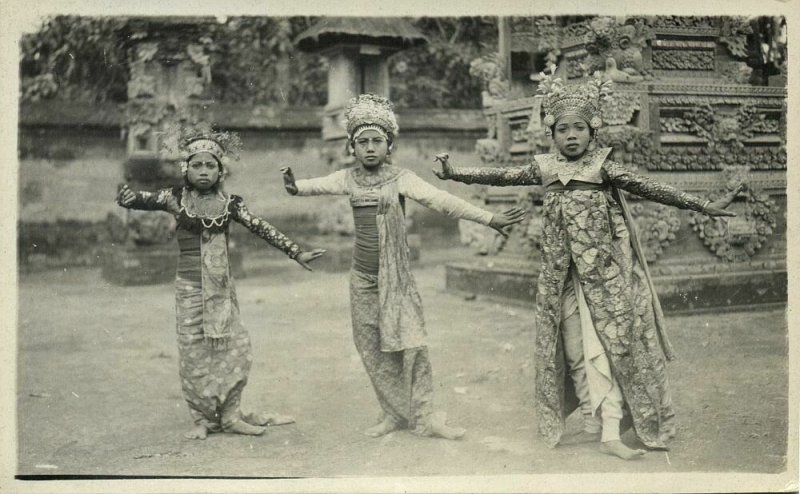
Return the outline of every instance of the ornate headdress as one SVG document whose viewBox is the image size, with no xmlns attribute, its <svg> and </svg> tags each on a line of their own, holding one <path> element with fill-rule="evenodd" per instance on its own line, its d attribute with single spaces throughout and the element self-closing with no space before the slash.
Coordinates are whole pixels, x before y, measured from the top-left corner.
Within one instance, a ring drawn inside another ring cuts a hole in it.
<svg viewBox="0 0 800 494">
<path fill-rule="evenodd" d="M 193 155 L 203 152 L 207 152 L 216 158 L 221 166 L 221 181 L 227 175 L 231 157 L 238 161 L 241 147 L 241 141 L 237 133 L 214 131 L 210 124 L 201 123 L 195 126 L 190 127 L 177 124 L 167 128 L 164 133 L 162 145 L 168 157 L 179 158 L 182 175 L 186 174 L 188 170 L 188 161 Z"/>
<path fill-rule="evenodd" d="M 610 80 L 605 82 L 598 76 L 582 84 L 564 84 L 561 78 L 554 78 L 556 67 L 551 65 L 551 74 L 540 73 L 542 78 L 537 91 L 544 95 L 543 108 L 545 115 L 543 123 L 546 127 L 552 127 L 561 116 L 568 115 L 577 115 L 586 120 L 592 129 L 597 129 L 602 126 L 601 105 L 603 101 L 611 97 L 613 84 Z"/>
<path fill-rule="evenodd" d="M 391 102 L 387 98 L 372 94 L 363 94 L 357 97 L 352 98 L 345 109 L 346 129 L 349 139 L 353 140 L 362 132 L 369 129 L 378 131 L 385 135 L 390 134 L 396 136 L 399 130 Z"/>
</svg>

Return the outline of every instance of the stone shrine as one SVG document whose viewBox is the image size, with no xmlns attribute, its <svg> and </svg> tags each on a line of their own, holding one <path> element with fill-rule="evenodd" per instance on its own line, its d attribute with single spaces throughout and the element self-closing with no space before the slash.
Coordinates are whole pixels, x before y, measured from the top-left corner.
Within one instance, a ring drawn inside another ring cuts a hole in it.
<svg viewBox="0 0 800 494">
<path fill-rule="evenodd" d="M 130 79 L 128 85 L 128 100 L 124 109 L 124 128 L 126 133 L 128 158 L 123 165 L 125 182 L 133 189 L 151 191 L 183 183 L 177 155 L 165 155 L 163 142 L 179 126 L 199 126 L 209 105 L 210 96 L 208 90 L 211 79 L 208 25 L 217 22 L 214 18 L 182 17 L 153 17 L 149 18 L 131 18 L 120 35 L 122 43 L 127 47 L 130 64 Z M 123 210 L 115 222 L 113 238 L 116 248 L 105 258 L 102 272 L 105 279 L 117 284 L 128 285 L 161 283 L 173 280 L 178 251 L 174 242 L 175 220 L 167 212 Z M 241 259 L 232 248 L 232 267 L 241 266 Z"/>
<path fill-rule="evenodd" d="M 534 154 L 549 152 L 550 141 L 541 122 L 541 96 L 533 96 L 539 72 L 551 63 L 558 64 L 556 75 L 574 83 L 596 74 L 614 81 L 614 99 L 604 107 L 604 127 L 598 132 L 598 145 L 614 148 L 611 158 L 645 175 L 688 192 L 713 199 L 743 182 L 746 187 L 730 208 L 739 215 L 734 218 L 715 218 L 658 204 L 627 195 L 664 311 L 677 312 L 785 305 L 787 298 L 786 250 L 786 128 L 785 45 L 776 47 L 783 50 L 783 60 L 774 60 L 779 73 L 768 78 L 757 78 L 753 68 L 764 65 L 746 50 L 753 20 L 735 17 L 658 17 L 515 18 L 510 21 L 511 56 L 487 56 L 473 64 L 474 74 L 485 78 L 484 112 L 488 120 L 488 135 L 476 143 L 476 150 L 486 166 L 513 166 L 527 163 Z M 486 206 L 500 210 L 514 204 L 526 204 L 530 214 L 507 238 L 465 229 L 465 239 L 487 257 L 447 265 L 447 288 L 452 290 L 531 303 L 535 300 L 539 253 L 541 187 L 523 188 L 480 188 Z M 510 77 L 491 65 L 511 64 Z"/>
</svg>

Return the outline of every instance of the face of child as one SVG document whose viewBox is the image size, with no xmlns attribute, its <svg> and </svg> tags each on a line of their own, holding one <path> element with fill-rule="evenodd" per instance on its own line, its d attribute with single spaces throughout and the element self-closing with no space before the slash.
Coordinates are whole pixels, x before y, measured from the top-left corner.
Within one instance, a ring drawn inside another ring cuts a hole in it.
<svg viewBox="0 0 800 494">
<path fill-rule="evenodd" d="M 587 122 L 582 118 L 576 115 L 566 115 L 559 119 L 554 126 L 553 132 L 553 136 L 557 149 L 565 156 L 571 158 L 577 158 L 583 155 L 587 148 L 591 140 L 591 130 Z"/>
<path fill-rule="evenodd" d="M 387 140 L 380 132 L 371 129 L 363 132 L 354 140 L 354 149 L 356 158 L 362 166 L 368 169 L 376 168 L 384 163 L 389 149 Z"/>
<path fill-rule="evenodd" d="M 192 186 L 201 191 L 207 191 L 217 184 L 220 176 L 220 164 L 214 156 L 206 152 L 202 152 L 194 155 L 188 160 L 187 179 Z"/>
</svg>

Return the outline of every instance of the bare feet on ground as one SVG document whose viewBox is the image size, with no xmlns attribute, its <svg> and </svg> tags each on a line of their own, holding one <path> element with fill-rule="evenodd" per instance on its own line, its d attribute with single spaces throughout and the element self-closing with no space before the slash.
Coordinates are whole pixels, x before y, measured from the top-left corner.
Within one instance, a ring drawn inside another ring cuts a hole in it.
<svg viewBox="0 0 800 494">
<path fill-rule="evenodd" d="M 398 429 L 399 428 L 395 421 L 391 417 L 386 417 L 383 421 L 365 430 L 365 435 L 372 437 L 380 437 Z"/>
<path fill-rule="evenodd" d="M 628 447 L 620 440 L 612 440 L 614 441 L 602 442 L 600 446 L 600 451 L 606 454 L 619 457 L 625 460 L 630 460 L 644 455 L 645 451 L 638 449 L 635 450 Z"/>
<path fill-rule="evenodd" d="M 465 428 L 449 426 L 445 424 L 433 424 L 430 429 L 430 436 L 435 437 L 452 440 L 456 440 L 462 438 L 466 432 Z"/>
<path fill-rule="evenodd" d="M 184 432 L 184 437 L 188 439 L 196 439 L 203 440 L 207 438 L 208 432 L 206 427 L 202 425 L 195 425 L 194 427 L 185 433 Z"/>
<path fill-rule="evenodd" d="M 274 413 L 263 412 L 261 413 L 248 413 L 242 417 L 245 422 L 251 425 L 258 426 L 275 426 L 295 423 L 295 418 L 287 415 L 281 415 Z"/>
<path fill-rule="evenodd" d="M 442 412 L 436 412 L 431 417 L 429 432 L 429 436 L 453 440 L 460 439 L 465 435 L 466 429 L 459 427 L 454 427 L 446 425 L 446 415 Z"/>
<path fill-rule="evenodd" d="M 266 431 L 266 427 L 252 425 L 240 419 L 224 429 L 225 432 L 247 435 L 261 435 Z"/>
</svg>

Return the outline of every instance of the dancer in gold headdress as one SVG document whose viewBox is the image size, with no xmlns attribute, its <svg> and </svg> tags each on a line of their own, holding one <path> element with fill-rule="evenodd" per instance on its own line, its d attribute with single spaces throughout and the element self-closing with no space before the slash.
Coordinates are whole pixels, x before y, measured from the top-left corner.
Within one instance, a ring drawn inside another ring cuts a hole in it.
<svg viewBox="0 0 800 494">
<path fill-rule="evenodd" d="M 346 111 L 348 148 L 360 165 L 336 172 L 325 177 L 296 181 L 289 167 L 283 169 L 286 190 L 294 195 L 336 194 L 349 196 L 355 223 L 355 242 L 350 284 L 352 322 L 355 345 L 372 383 L 383 413 L 378 424 L 366 430 L 367 435 L 378 437 L 400 428 L 407 428 L 421 435 L 457 439 L 465 433 L 464 429 L 446 425 L 444 413 L 433 413 L 433 386 L 420 296 L 410 269 L 404 212 L 404 199 L 409 198 L 439 212 L 492 227 L 501 232 L 503 228 L 522 219 L 523 211 L 515 208 L 497 216 L 432 186 L 408 170 L 388 165 L 398 127 L 390 102 L 384 97 L 368 94 L 352 99 Z"/>
<path fill-rule="evenodd" d="M 653 201 L 714 216 L 733 216 L 724 210 L 733 199 L 734 193 L 712 203 L 631 172 L 608 158 L 611 148 L 594 149 L 595 131 L 602 125 L 601 101 L 611 95 L 611 83 L 596 79 L 580 85 L 568 85 L 544 73 L 540 91 L 544 93 L 544 123 L 552 133 L 556 153 L 537 155 L 529 165 L 503 168 L 454 168 L 443 154 L 437 157 L 443 168 L 435 171 L 438 178 L 492 185 L 544 185 L 546 192 L 543 205 L 542 261 L 536 298 L 535 401 L 539 432 L 551 448 L 561 442 L 566 417 L 578 404 L 584 416 L 584 430 L 576 436 L 563 438 L 565 442 L 601 441 L 601 451 L 629 460 L 641 455 L 644 451 L 627 447 L 620 439 L 620 423 L 624 413 L 629 414 L 639 440 L 649 448 L 665 448 L 665 441 L 675 435 L 674 413 L 665 370 L 665 361 L 674 355 L 664 332 L 663 316 L 620 188 Z M 566 380 L 565 362 L 572 380 Z"/>
<path fill-rule="evenodd" d="M 241 413 L 240 406 L 242 391 L 247 382 L 252 356 L 250 338 L 240 319 L 238 303 L 229 266 L 228 246 L 229 226 L 232 220 L 238 222 L 273 246 L 281 250 L 303 267 L 310 270 L 308 263 L 322 255 L 323 250 L 301 251 L 300 247 L 264 220 L 250 213 L 241 197 L 227 194 L 220 187 L 227 174 L 227 155 L 239 142 L 236 134 L 217 133 L 193 136 L 181 142 L 181 169 L 185 183 L 183 187 L 166 188 L 154 193 L 145 191 L 134 192 L 125 185 L 119 191 L 117 202 L 126 209 L 161 210 L 173 214 L 177 221 L 177 235 L 180 252 L 175 283 L 177 328 L 182 391 L 196 425 L 185 436 L 191 439 L 205 439 L 208 433 L 221 431 L 241 434 L 258 435 L 264 433 L 266 425 L 277 425 L 293 422 L 293 418 L 269 413 Z"/>
</svg>

